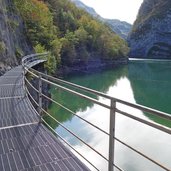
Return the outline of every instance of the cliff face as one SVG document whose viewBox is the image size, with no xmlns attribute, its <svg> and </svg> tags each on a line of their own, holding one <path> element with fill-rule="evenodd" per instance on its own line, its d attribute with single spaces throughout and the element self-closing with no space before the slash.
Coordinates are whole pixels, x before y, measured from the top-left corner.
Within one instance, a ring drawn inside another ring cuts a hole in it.
<svg viewBox="0 0 171 171">
<path fill-rule="evenodd" d="M 0 75 L 6 71 L 7 70 L 16 65 L 20 62 L 20 57 L 25 54 L 30 52 L 32 50 L 31 49 L 28 44 L 24 33 L 24 27 L 23 22 L 21 18 L 17 13 L 16 9 L 14 7 L 13 1 L 11 0 L 0 0 Z"/>
<path fill-rule="evenodd" d="M 162 58 L 160 59 L 170 58 L 171 60 L 171 1 L 169 0 L 144 0 L 140 8 L 138 15 L 128 39 L 131 50 L 130 53 L 130 57 L 143 58 Z"/>
</svg>

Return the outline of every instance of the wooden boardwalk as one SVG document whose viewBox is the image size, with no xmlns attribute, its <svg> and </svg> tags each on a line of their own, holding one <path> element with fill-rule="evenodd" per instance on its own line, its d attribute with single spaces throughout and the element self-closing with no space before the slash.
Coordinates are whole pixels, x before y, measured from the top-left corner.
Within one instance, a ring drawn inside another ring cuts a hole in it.
<svg viewBox="0 0 171 171">
<path fill-rule="evenodd" d="M 23 67 L 19 66 L 6 73 L 6 74 L 0 77 L 0 171 L 87 171 L 89 170 L 65 145 L 56 137 L 40 122 L 40 118 L 37 114 L 35 110 L 32 106 L 28 98 L 24 94 L 22 68 Z"/>
</svg>

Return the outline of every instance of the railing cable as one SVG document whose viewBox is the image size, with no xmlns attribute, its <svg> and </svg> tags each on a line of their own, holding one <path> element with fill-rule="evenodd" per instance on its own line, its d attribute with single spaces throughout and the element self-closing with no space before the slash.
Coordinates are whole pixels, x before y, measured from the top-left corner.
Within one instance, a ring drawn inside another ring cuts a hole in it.
<svg viewBox="0 0 171 171">
<path fill-rule="evenodd" d="M 108 109 L 110 109 L 110 106 L 106 105 L 107 104 L 102 103 L 97 100 L 87 96 L 79 93 L 75 91 L 69 89 L 65 87 L 63 87 L 57 84 L 47 80 L 43 78 L 42 77 L 42 81 L 46 82 L 47 83 L 55 86 L 65 91 L 73 94 L 83 98 L 84 99 L 90 100 L 91 102 L 95 102 L 94 103 L 99 105 Z"/>
<path fill-rule="evenodd" d="M 63 138 L 49 125 L 43 118 L 42 120 L 54 133 L 63 141 L 73 150 L 85 160 L 92 166 L 94 167 L 92 168 L 94 168 L 98 171 L 100 171 L 98 168 L 87 159 L 79 152 L 73 147 L 71 146 L 73 145 L 71 145 Z"/>
<path fill-rule="evenodd" d="M 160 125 L 156 123 L 153 123 L 151 122 L 140 118 L 132 115 L 128 113 L 122 111 L 118 109 L 116 109 L 116 113 L 117 112 L 125 116 L 127 116 L 127 117 L 140 122 L 141 123 L 145 124 L 152 127 L 157 129 L 166 133 L 171 134 L 171 129 L 168 128 Z"/>
<path fill-rule="evenodd" d="M 32 89 L 38 93 L 40 92 L 31 84 L 29 80 L 25 77 L 25 80 L 29 85 Z"/>
<path fill-rule="evenodd" d="M 114 138 L 114 139 L 123 145 L 127 147 L 133 151 L 137 153 L 145 158 L 158 166 L 163 169 L 167 171 L 169 171 L 171 170 L 167 168 L 161 164 L 154 160 L 149 157 L 141 152 L 137 150 L 129 145 L 125 143 L 119 139 L 115 137 Z"/>
<path fill-rule="evenodd" d="M 49 100 L 57 105 L 61 107 L 72 114 L 73 115 L 77 117 L 90 125 L 95 128 L 107 135 L 109 135 L 109 133 L 108 133 L 95 125 L 81 117 L 71 110 L 58 102 L 57 102 L 54 100 L 43 94 L 42 95 L 42 96 Z"/>
<path fill-rule="evenodd" d="M 84 87 L 70 82 L 66 81 L 56 78 L 53 77 L 46 74 L 40 72 L 32 68 L 30 68 L 30 70 L 38 74 L 41 74 L 43 78 L 47 78 L 46 79 L 60 83 L 71 86 L 80 90 L 96 95 L 109 99 L 111 99 L 114 97 L 111 97 L 103 93 L 99 92 L 95 90 L 93 90 L 89 88 Z"/>
<path fill-rule="evenodd" d="M 84 141 L 84 140 L 79 137 L 75 134 L 62 124 L 55 118 L 46 111 L 43 109 L 41 110 L 45 113 L 57 123 L 64 129 L 76 138 L 81 142 L 92 150 L 100 156 L 105 160 L 108 161 L 108 159 L 99 152 L 92 147 L 88 144 L 85 142 Z"/>
<path fill-rule="evenodd" d="M 130 114 L 121 110 L 116 108 L 116 103 L 119 103 L 135 109 L 141 110 L 142 112 L 146 112 L 154 116 L 171 121 L 171 117 L 169 114 L 153 109 L 140 105 L 132 103 L 119 99 L 112 97 L 98 91 L 68 82 L 48 75 L 37 71 L 31 68 L 35 63 L 42 62 L 46 60 L 39 57 L 43 56 L 43 57 L 48 55 L 48 53 L 44 53 L 40 54 L 35 54 L 26 56 L 22 60 L 22 64 L 24 71 L 24 77 L 23 81 L 25 81 L 26 85 L 30 86 L 34 91 L 38 93 L 39 102 L 36 101 L 29 91 L 27 87 L 25 88 L 27 95 L 39 109 L 42 112 L 52 119 L 58 124 L 65 130 L 97 154 L 109 163 L 109 171 L 113 171 L 114 167 L 120 171 L 124 171 L 118 166 L 114 164 L 114 153 L 110 150 L 114 150 L 114 140 L 115 140 L 130 149 L 154 164 L 167 171 L 171 171 L 169 169 L 158 162 L 149 157 L 121 140 L 115 137 L 115 127 L 111 125 L 114 121 L 115 124 L 115 113 L 120 114 L 137 121 L 141 123 L 149 126 L 171 135 L 171 129 L 156 123 L 154 123 L 136 116 Z M 67 107 L 42 93 L 42 82 L 43 82 L 56 87 L 64 91 L 80 97 L 90 101 L 105 108 L 110 110 L 110 117 L 113 118 L 111 124 L 110 122 L 110 133 L 107 132 L 90 122 L 78 115 L 73 111 Z M 42 97 L 43 97 L 52 102 L 88 124 L 102 132 L 110 137 L 109 158 L 108 159 L 98 151 L 91 146 L 73 132 L 66 127 L 44 109 L 41 107 L 42 101 Z M 44 120 L 41 115 L 41 120 L 63 141 L 72 149 L 93 167 L 97 170 L 100 170 L 87 159 L 63 138 Z M 96 99 L 78 92 L 77 90 L 84 92 L 89 93 L 89 95 L 93 95 L 100 96 L 109 100 L 115 104 L 110 106 L 101 102 Z M 39 90 L 31 84 L 31 83 L 25 76 L 26 73 L 28 73 L 39 80 Z M 75 89 L 73 90 L 69 88 Z"/>
<path fill-rule="evenodd" d="M 40 106 L 39 105 L 36 101 L 32 96 L 26 86 L 26 90 L 28 94 L 31 99 L 36 105 L 36 106 Z"/>
<path fill-rule="evenodd" d="M 135 108 L 139 110 L 141 110 L 145 112 L 148 112 L 156 116 L 158 116 L 164 118 L 168 120 L 171 120 L 171 115 L 168 114 L 160 111 L 149 108 L 141 105 L 132 103 L 119 99 L 115 98 L 100 92 L 87 88 L 77 85 L 73 83 L 68 82 L 57 78 L 55 78 L 46 74 L 39 72 L 31 68 L 30 69 L 30 70 L 38 74 L 41 74 L 43 78 L 45 78 L 49 80 L 50 79 L 51 81 L 55 81 L 59 82 L 64 83 L 67 85 L 73 86 L 74 88 L 78 88 L 80 90 L 87 91 L 85 92 L 91 93 L 95 95 L 98 95 L 108 99 L 113 99 L 117 102 L 122 104 L 127 105 L 131 107 Z"/>
</svg>

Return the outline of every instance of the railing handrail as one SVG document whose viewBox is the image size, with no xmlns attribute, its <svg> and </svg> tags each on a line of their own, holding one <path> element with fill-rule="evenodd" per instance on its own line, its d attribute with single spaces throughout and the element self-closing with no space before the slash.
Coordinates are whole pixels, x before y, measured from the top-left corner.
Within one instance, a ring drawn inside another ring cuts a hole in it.
<svg viewBox="0 0 171 171">
<path fill-rule="evenodd" d="M 110 110 L 111 108 L 111 106 L 98 101 L 99 100 L 94 99 L 90 97 L 77 92 L 65 87 L 63 87 L 60 85 L 49 80 L 46 80 L 43 76 L 45 75 L 49 77 L 48 75 L 41 73 L 33 69 L 27 69 L 27 72 L 38 78 L 38 75 L 37 75 L 30 71 L 28 70 L 33 70 L 37 73 L 42 76 L 41 79 L 42 81 L 47 83 L 53 86 L 58 87 L 58 88 L 73 94 L 81 97 L 82 98 L 86 99 L 103 107 Z M 152 127 L 160 130 L 165 132 L 166 133 L 171 134 L 171 129 L 167 127 L 142 119 L 138 117 L 122 111 L 116 108 L 115 107 L 116 112 L 117 112 L 128 117 L 140 122 L 141 122 L 147 125 L 152 126 Z M 127 102 L 122 100 L 123 103 L 124 101 L 127 105 L 127 106 L 136 108 L 137 109 L 143 111 L 147 111 L 151 114 L 156 115 L 154 116 L 159 116 L 165 119 L 171 120 L 171 116 L 169 114 L 165 115 L 166 114 L 159 111 L 149 108 L 145 107 L 141 105 L 139 109 L 139 105 L 131 103 L 127 103 Z M 111 100 L 117 102 L 119 101 L 115 101 L 115 100 L 116 99 L 111 97 Z M 146 110 L 141 110 L 144 109 Z M 29 84 L 31 84 L 30 82 Z M 130 104 L 132 105 L 129 105 Z"/>
<path fill-rule="evenodd" d="M 45 53 L 40 53 L 28 55 L 23 57 L 22 60 L 22 66 L 27 66 L 27 63 L 29 63 L 33 61 L 34 60 L 38 60 L 40 56 L 41 57 L 44 57 L 48 55 L 50 53 L 47 52 L 43 52 Z M 48 59 L 44 59 L 45 61 Z"/>
<path fill-rule="evenodd" d="M 116 113 L 121 114 L 125 116 L 152 127 L 169 134 L 171 134 L 171 129 L 162 125 L 151 122 L 145 119 L 143 119 L 125 112 L 120 110 L 116 108 L 116 103 L 120 103 L 129 107 L 131 107 L 148 113 L 162 118 L 171 121 L 171 115 L 168 114 L 157 110 L 140 105 L 132 103 L 116 98 L 110 96 L 100 92 L 72 83 L 59 79 L 37 71 L 31 68 L 30 69 L 25 63 L 23 68 L 27 71 L 23 73 L 28 73 L 30 74 L 39 80 L 39 88 L 37 89 L 33 86 L 27 78 L 24 79 L 27 84 L 35 91 L 38 93 L 39 101 L 37 102 L 32 96 L 28 89 L 26 88 L 28 95 L 33 101 L 38 108 L 40 114 L 40 111 L 44 113 L 60 125 L 67 131 L 76 138 L 84 144 L 88 146 L 90 149 L 94 151 L 104 159 L 108 161 L 109 165 L 108 171 L 113 171 L 113 167 L 117 168 L 118 170 L 123 171 L 121 168 L 114 163 L 114 148 L 115 140 L 147 159 L 163 169 L 167 171 L 171 171 L 168 168 L 139 151 L 132 147 L 126 143 L 115 137 L 115 117 Z M 52 85 L 70 93 L 76 95 L 80 97 L 88 100 L 101 106 L 110 110 L 110 128 L 109 133 L 108 133 L 104 131 L 100 128 L 93 124 L 87 121 L 79 116 L 71 110 L 59 103 L 53 99 L 43 94 L 42 90 L 42 86 L 41 86 L 43 82 Z M 53 102 L 57 105 L 68 111 L 82 120 L 109 136 L 109 157 L 108 159 L 102 154 L 85 142 L 79 137 L 62 124 L 42 108 L 42 96 L 47 99 Z M 100 102 L 96 99 L 80 93 L 75 90 L 75 89 L 83 91 L 88 93 L 106 98 L 106 99 L 110 100 L 111 104 L 109 105 Z M 57 133 L 56 133 L 59 137 L 75 151 L 97 170 L 98 170 L 97 167 L 76 150 L 68 143 Z M 35 57 L 36 60 L 37 55 L 30 55 L 30 58 Z M 28 56 L 23 60 L 29 60 L 29 56 Z M 74 88 L 74 90 L 73 90 L 67 87 L 69 86 L 73 88 Z M 42 121 L 46 124 L 48 123 L 42 119 Z M 48 125 L 51 129 L 53 129 L 52 128 Z M 66 85 L 64 86 L 61 85 Z"/>
<path fill-rule="evenodd" d="M 32 68 L 28 69 L 33 72 L 32 73 L 32 74 L 36 73 L 37 75 L 41 75 L 43 79 L 44 77 L 45 79 L 61 83 L 64 83 L 65 84 L 86 92 L 106 98 L 110 100 L 112 100 L 112 99 L 119 103 L 130 106 L 131 107 L 135 108 L 144 112 L 148 112 L 156 116 L 158 116 L 168 120 L 171 120 L 171 114 L 166 113 L 158 110 L 154 109 L 141 105 L 129 102 L 128 101 L 119 99 L 103 93 L 92 89 L 75 84 L 67 81 L 62 80 L 58 78 L 53 77 L 46 74 L 40 72 Z"/>
</svg>

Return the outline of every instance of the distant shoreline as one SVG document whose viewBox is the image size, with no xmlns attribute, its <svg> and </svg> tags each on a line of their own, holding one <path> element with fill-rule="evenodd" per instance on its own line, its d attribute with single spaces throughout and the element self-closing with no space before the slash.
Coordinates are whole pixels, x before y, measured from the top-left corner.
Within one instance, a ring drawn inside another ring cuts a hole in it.
<svg viewBox="0 0 171 171">
<path fill-rule="evenodd" d="M 108 69 L 116 68 L 123 65 L 127 65 L 128 63 L 128 58 L 124 57 L 116 60 L 113 60 L 109 61 L 111 60 L 105 61 L 101 60 L 100 62 L 98 61 L 92 61 L 85 65 L 81 65 L 67 66 L 62 66 L 58 69 L 54 75 L 57 76 L 65 76 L 71 74 L 75 74 L 79 73 L 83 74 L 86 73 L 84 74 L 92 73 Z"/>
<path fill-rule="evenodd" d="M 171 62 L 171 59 L 165 59 L 151 58 L 146 59 L 148 58 L 128 58 L 128 61 L 148 61 L 161 62 L 168 62 L 166 61 Z"/>
</svg>

